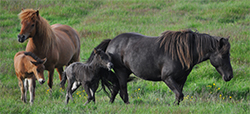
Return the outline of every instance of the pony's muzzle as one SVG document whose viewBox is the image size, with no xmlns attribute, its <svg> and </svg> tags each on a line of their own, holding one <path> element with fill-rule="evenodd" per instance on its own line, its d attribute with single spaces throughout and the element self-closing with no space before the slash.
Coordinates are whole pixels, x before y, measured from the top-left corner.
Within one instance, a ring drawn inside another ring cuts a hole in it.
<svg viewBox="0 0 250 114">
<path fill-rule="evenodd" d="M 111 70 L 113 67 L 113 65 L 110 61 L 107 65 L 108 70 Z"/>
<path fill-rule="evenodd" d="M 41 84 L 43 84 L 45 81 L 46 80 L 40 79 L 37 81 Z"/>
<path fill-rule="evenodd" d="M 18 34 L 18 40 L 21 44 L 22 43 L 26 40 L 25 35 L 21 34 L 23 35 Z"/>
</svg>

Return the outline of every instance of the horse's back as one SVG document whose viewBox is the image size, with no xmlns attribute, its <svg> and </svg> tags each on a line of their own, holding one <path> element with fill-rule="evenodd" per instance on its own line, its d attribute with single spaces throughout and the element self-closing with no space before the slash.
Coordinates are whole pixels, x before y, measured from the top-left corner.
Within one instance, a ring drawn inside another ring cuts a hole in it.
<svg viewBox="0 0 250 114">
<path fill-rule="evenodd" d="M 130 71 L 139 77 L 148 80 L 160 81 L 161 79 L 160 75 L 162 67 L 166 59 L 160 59 L 164 56 L 166 56 L 166 55 L 163 50 L 162 52 L 160 49 L 157 42 L 157 37 L 154 37 L 146 36 L 136 33 L 123 33 L 114 38 L 110 43 L 107 49 L 107 53 L 111 53 L 112 58 L 112 62 L 114 62 L 115 66 L 119 66 L 125 68 L 129 71 Z"/>
<path fill-rule="evenodd" d="M 69 63 L 79 61 L 80 51 L 80 39 L 77 31 L 75 30 L 71 27 L 67 25 L 57 24 L 53 24 L 55 25 L 51 25 L 51 27 L 55 34 L 57 41 L 56 39 L 57 44 L 57 48 L 60 54 L 59 58 L 63 58 L 58 60 L 60 61 L 58 62 L 62 62 L 66 60 L 67 59 Z"/>
<path fill-rule="evenodd" d="M 27 62 L 25 58 L 24 51 L 19 51 L 21 52 L 17 52 L 14 57 L 14 65 L 15 71 L 16 73 L 21 75 L 21 72 L 24 72 L 25 68 L 24 69 L 25 65 L 25 62 Z"/>
</svg>

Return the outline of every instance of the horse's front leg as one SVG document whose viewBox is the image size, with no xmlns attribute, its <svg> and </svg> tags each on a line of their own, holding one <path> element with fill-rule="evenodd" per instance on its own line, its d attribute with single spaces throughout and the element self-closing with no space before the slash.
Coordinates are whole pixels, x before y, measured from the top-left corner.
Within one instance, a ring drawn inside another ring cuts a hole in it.
<svg viewBox="0 0 250 114">
<path fill-rule="evenodd" d="M 53 83 L 53 79 L 54 69 L 55 68 L 48 70 L 48 75 L 49 79 L 48 77 L 48 82 L 47 82 L 50 89 L 52 90 Z"/>
<path fill-rule="evenodd" d="M 34 78 L 30 78 L 29 80 L 28 78 L 29 86 L 30 100 L 30 104 L 32 105 L 34 101 L 35 97 L 35 89 L 36 83 Z"/>
<path fill-rule="evenodd" d="M 182 89 L 178 83 L 174 80 L 173 80 L 171 76 L 169 76 L 164 80 L 163 80 L 171 90 L 175 93 L 176 97 L 176 99 L 174 103 L 176 105 L 177 104 L 178 106 L 181 100 L 182 102 L 184 95 L 182 92 Z"/>
<path fill-rule="evenodd" d="M 127 82 L 129 75 L 129 73 L 123 70 L 116 70 L 115 68 L 115 71 L 117 75 L 119 81 L 120 89 L 120 97 L 123 99 L 124 103 L 129 104 L 129 102 L 127 90 Z"/>
</svg>

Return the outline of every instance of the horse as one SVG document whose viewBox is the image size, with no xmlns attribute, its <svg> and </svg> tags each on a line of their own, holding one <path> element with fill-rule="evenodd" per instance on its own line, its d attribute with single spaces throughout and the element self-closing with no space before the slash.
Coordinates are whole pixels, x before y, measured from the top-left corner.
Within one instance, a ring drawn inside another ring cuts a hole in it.
<svg viewBox="0 0 250 114">
<path fill-rule="evenodd" d="M 26 96 L 27 90 L 29 87 L 30 99 L 30 104 L 32 105 L 34 100 L 35 94 L 35 88 L 36 84 L 35 80 L 37 79 L 40 84 L 42 84 L 45 82 L 44 77 L 44 71 L 45 67 L 44 65 L 47 59 L 46 58 L 42 59 L 38 58 L 36 55 L 32 54 L 34 53 L 21 51 L 17 53 L 16 53 L 14 57 L 14 66 L 16 75 L 19 81 L 19 85 L 21 92 L 21 99 L 25 104 L 26 102 Z"/>
<path fill-rule="evenodd" d="M 225 82 L 230 81 L 233 77 L 233 70 L 230 61 L 230 44 L 227 38 L 209 35 L 209 34 L 193 32 L 192 30 L 188 29 L 189 30 L 177 31 L 167 31 L 163 32 L 160 36 L 155 37 L 147 36 L 137 33 L 123 33 L 117 36 L 113 39 L 109 39 L 108 41 L 102 42 L 98 45 L 108 45 L 104 51 L 110 55 L 113 61 L 111 61 L 114 65 L 114 70 L 117 77 L 119 81 L 120 87 L 120 95 L 125 104 L 129 104 L 127 89 L 127 80 L 132 72 L 136 76 L 142 79 L 152 81 L 163 81 L 175 94 L 175 98 L 174 105 L 178 105 L 183 100 L 184 94 L 182 93 L 184 84 L 185 84 L 187 77 L 195 65 L 207 60 L 212 64 L 222 77 Z"/>
<path fill-rule="evenodd" d="M 63 66 L 67 66 L 71 63 L 79 61 L 80 49 L 80 41 L 79 36 L 76 30 L 67 25 L 55 24 L 50 26 L 46 19 L 45 19 L 39 15 L 39 10 L 28 9 L 22 10 L 19 14 L 19 17 L 21 21 L 21 29 L 19 34 L 18 35 L 18 41 L 22 44 L 25 40 L 29 39 L 28 44 L 27 42 L 26 50 L 27 52 L 31 52 L 38 56 L 40 58 L 47 58 L 47 62 L 44 64 L 45 68 L 48 72 L 48 85 L 52 90 L 54 69 L 55 69 L 55 67 L 59 74 L 59 79 L 62 80 L 61 76 L 63 71 Z"/>
<path fill-rule="evenodd" d="M 69 97 L 73 102 L 73 98 L 72 95 L 77 88 L 81 85 L 83 86 L 88 96 L 88 98 L 86 102 L 83 104 L 85 105 L 92 101 L 95 103 L 95 93 L 97 89 L 99 84 L 99 80 L 101 79 L 103 80 L 100 75 L 98 75 L 100 68 L 104 68 L 110 71 L 113 66 L 110 56 L 101 50 L 99 49 L 94 49 L 94 55 L 93 60 L 89 63 L 84 64 L 84 63 L 79 62 L 75 62 L 66 67 L 65 71 L 64 71 L 62 80 L 60 84 L 63 86 L 65 85 L 66 80 L 68 80 L 68 84 L 66 92 L 66 98 L 65 102 L 67 105 L 69 101 Z"/>
</svg>

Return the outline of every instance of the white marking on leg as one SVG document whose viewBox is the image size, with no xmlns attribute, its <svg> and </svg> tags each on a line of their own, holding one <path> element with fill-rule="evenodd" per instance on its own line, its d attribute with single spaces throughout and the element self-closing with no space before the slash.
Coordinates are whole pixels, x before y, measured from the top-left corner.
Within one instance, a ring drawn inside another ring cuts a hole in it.
<svg viewBox="0 0 250 114">
<path fill-rule="evenodd" d="M 90 93 L 93 98 L 93 93 L 92 89 L 90 89 Z"/>
<path fill-rule="evenodd" d="M 77 88 L 79 86 L 80 82 L 75 81 L 73 84 L 72 89 L 73 90 Z"/>
<path fill-rule="evenodd" d="M 30 99 L 30 103 L 33 104 L 34 96 L 33 98 L 33 94 L 34 88 L 33 90 L 33 86 L 32 82 L 33 84 L 32 79 L 28 79 L 29 87 Z"/>
<path fill-rule="evenodd" d="M 27 96 L 28 84 L 28 79 L 25 79 L 24 82 L 24 91 L 25 89 L 24 95 L 24 99 L 26 103 L 27 100 Z"/>
</svg>

